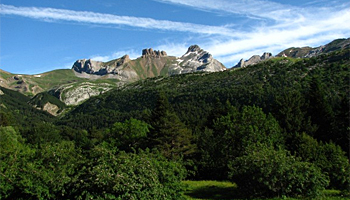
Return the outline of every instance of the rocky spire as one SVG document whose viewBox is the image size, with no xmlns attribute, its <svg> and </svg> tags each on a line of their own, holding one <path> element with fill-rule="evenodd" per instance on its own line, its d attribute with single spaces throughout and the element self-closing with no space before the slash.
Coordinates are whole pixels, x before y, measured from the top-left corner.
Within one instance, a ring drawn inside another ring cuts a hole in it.
<svg viewBox="0 0 350 200">
<path fill-rule="evenodd" d="M 198 45 L 193 45 L 189 47 L 187 53 L 185 54 L 192 52 L 198 52 L 202 50 Z"/>
<path fill-rule="evenodd" d="M 160 50 L 156 51 L 158 50 L 155 51 L 151 48 L 147 49 L 143 49 L 142 52 L 142 58 L 150 57 L 154 57 L 158 58 L 167 56 L 167 53 L 164 51 L 158 51 Z"/>
</svg>

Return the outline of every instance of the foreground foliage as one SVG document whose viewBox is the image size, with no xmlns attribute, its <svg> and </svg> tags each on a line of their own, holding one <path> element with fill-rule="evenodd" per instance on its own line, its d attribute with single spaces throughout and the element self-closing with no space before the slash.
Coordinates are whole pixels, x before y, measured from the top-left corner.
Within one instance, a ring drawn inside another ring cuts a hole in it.
<svg viewBox="0 0 350 200">
<path fill-rule="evenodd" d="M 311 163 L 303 162 L 294 157 L 289 155 L 285 150 L 276 150 L 266 147 L 255 147 L 246 151 L 246 155 L 239 157 L 230 163 L 230 176 L 237 184 L 242 192 L 249 196 L 258 197 L 274 197 L 293 196 L 297 197 L 301 196 L 308 197 L 313 197 L 320 196 L 327 185 L 329 181 L 326 175 L 322 174 L 321 170 L 312 164 Z"/>
<path fill-rule="evenodd" d="M 184 178 L 186 174 L 184 169 L 180 163 L 167 160 L 157 152 L 142 151 L 131 153 L 121 152 L 107 143 L 101 144 L 86 152 L 82 152 L 79 148 L 75 147 L 74 143 L 69 141 L 63 141 L 59 143 L 45 143 L 37 147 L 31 147 L 25 144 L 24 141 L 13 127 L 0 127 L 0 195 L 0 199 L 111 199 L 182 199 L 183 186 L 181 182 Z"/>
</svg>

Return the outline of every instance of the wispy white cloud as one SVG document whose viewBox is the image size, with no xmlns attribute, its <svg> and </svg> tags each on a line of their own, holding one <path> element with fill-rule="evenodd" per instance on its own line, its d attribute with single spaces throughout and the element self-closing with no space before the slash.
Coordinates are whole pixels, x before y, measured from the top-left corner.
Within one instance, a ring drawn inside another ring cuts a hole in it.
<svg viewBox="0 0 350 200">
<path fill-rule="evenodd" d="M 235 1 L 223 0 L 218 0 L 214 1 L 208 0 L 155 0 L 155 1 L 185 6 L 206 11 L 217 11 L 229 13 L 236 15 L 244 15 L 252 19 L 256 18 L 257 22 L 263 19 L 269 19 L 269 21 L 265 21 L 259 25 L 245 30 L 234 30 L 234 26 L 230 28 L 236 33 L 236 37 L 212 37 L 205 42 L 202 42 L 202 46 L 227 65 L 231 66 L 241 58 L 248 59 L 252 53 L 260 55 L 265 51 L 276 53 L 284 49 L 292 46 L 319 45 L 334 39 L 339 38 L 350 37 L 350 27 L 348 23 L 350 20 L 350 2 L 346 3 L 333 3 L 334 7 L 318 7 L 312 6 L 303 8 L 269 1 L 255 0 L 239 0 Z"/>
<path fill-rule="evenodd" d="M 221 35 L 234 36 L 231 30 L 225 27 L 217 26 L 211 26 L 198 24 L 179 22 L 170 21 L 166 20 L 158 20 L 150 18 L 135 17 L 129 16 L 122 16 L 107 14 L 83 11 L 76 11 L 70 10 L 49 8 L 31 7 L 17 7 L 9 5 L 0 4 L 0 14 L 5 15 L 14 15 L 37 19 L 44 20 L 51 22 L 55 20 L 60 21 L 70 21 L 74 22 L 95 24 L 106 25 L 119 25 L 126 26 L 149 29 L 153 29 L 173 31 L 188 32 L 201 34 L 216 35 L 214 34 Z"/>
<path fill-rule="evenodd" d="M 166 51 L 168 55 L 176 56 L 179 57 L 186 53 L 187 50 L 190 44 L 189 44 L 186 42 L 178 43 L 170 42 L 166 42 L 162 44 L 155 47 L 155 49 L 162 50 Z"/>
<path fill-rule="evenodd" d="M 88 58 L 92 58 L 90 59 L 97 61 L 102 61 L 104 62 L 119 58 L 125 55 L 129 55 L 130 59 L 135 59 L 140 56 L 141 56 L 141 50 L 129 49 L 130 50 L 125 50 L 117 51 L 107 55 L 93 55 Z"/>
<path fill-rule="evenodd" d="M 186 6 L 194 8 L 201 10 L 210 11 L 217 11 L 235 14 L 241 15 L 245 15 L 259 17 L 255 19 L 263 18 L 277 20 L 281 20 L 290 18 L 295 17 L 298 13 L 292 12 L 298 8 L 291 6 L 287 6 L 283 4 L 271 1 L 259 0 L 234 0 L 236 1 L 228 0 L 214 0 L 216 1 L 210 0 L 155 0 L 155 1 L 174 4 Z"/>
</svg>

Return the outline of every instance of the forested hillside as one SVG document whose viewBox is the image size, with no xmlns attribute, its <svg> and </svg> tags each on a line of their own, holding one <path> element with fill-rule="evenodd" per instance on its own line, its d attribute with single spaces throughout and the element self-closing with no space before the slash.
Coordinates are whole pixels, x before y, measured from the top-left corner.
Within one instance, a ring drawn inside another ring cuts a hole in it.
<svg viewBox="0 0 350 200">
<path fill-rule="evenodd" d="M 286 132 L 305 132 L 319 139 L 326 141 L 332 140 L 343 144 L 344 150 L 349 149 L 344 145 L 348 145 L 346 130 L 348 123 L 348 117 L 349 86 L 349 50 L 338 52 L 313 58 L 304 59 L 276 58 L 247 68 L 216 73 L 198 73 L 174 76 L 167 78 L 160 77 L 143 80 L 94 98 L 79 106 L 58 123 L 67 124 L 72 127 L 88 129 L 107 127 L 117 121 L 123 121 L 132 117 L 141 119 L 154 108 L 158 93 L 163 92 L 167 97 L 174 111 L 184 124 L 193 130 L 201 129 L 206 126 L 207 120 L 223 113 L 226 102 L 240 109 L 245 105 L 261 107 L 266 114 L 271 113 Z"/>
<path fill-rule="evenodd" d="M 200 180 L 228 180 L 237 184 L 243 198 L 296 197 L 322 197 L 324 189 L 340 190 L 345 195 L 349 195 L 350 188 L 349 139 L 349 119 L 350 50 L 346 49 L 315 57 L 302 59 L 286 58 L 274 58 L 246 68 L 213 73 L 197 73 L 153 78 L 139 81 L 91 98 L 62 117 L 54 118 L 23 104 L 29 101 L 26 97 L 2 88 L 1 103 L 0 152 L 0 199 L 182 199 L 185 187 L 181 181 L 185 179 Z"/>
</svg>

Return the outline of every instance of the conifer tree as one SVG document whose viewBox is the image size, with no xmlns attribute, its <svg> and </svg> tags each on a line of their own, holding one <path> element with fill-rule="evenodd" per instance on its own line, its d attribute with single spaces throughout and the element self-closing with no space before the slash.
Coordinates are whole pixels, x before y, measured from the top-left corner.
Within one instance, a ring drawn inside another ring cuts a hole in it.
<svg viewBox="0 0 350 200">
<path fill-rule="evenodd" d="M 325 97 L 326 97 L 325 91 L 323 87 L 319 78 L 313 78 L 310 84 L 310 88 L 308 98 L 309 96 L 309 108 L 308 113 L 311 118 L 312 123 L 317 125 L 319 127 L 318 128 L 315 133 L 314 137 L 315 137 L 324 141 L 328 141 L 330 140 L 332 136 L 331 129 L 331 124 L 333 117 L 333 113 L 332 109 L 330 105 L 327 101 Z"/>
<path fill-rule="evenodd" d="M 176 159 L 182 156 L 188 155 L 194 152 L 194 145 L 191 143 L 192 137 L 191 129 L 190 131 L 180 120 L 173 110 L 171 108 L 168 100 L 164 92 L 160 92 L 157 100 L 155 109 L 152 111 L 150 125 L 151 123 L 151 140 L 150 142 L 152 147 L 156 147 L 165 157 L 172 159 Z"/>
</svg>

